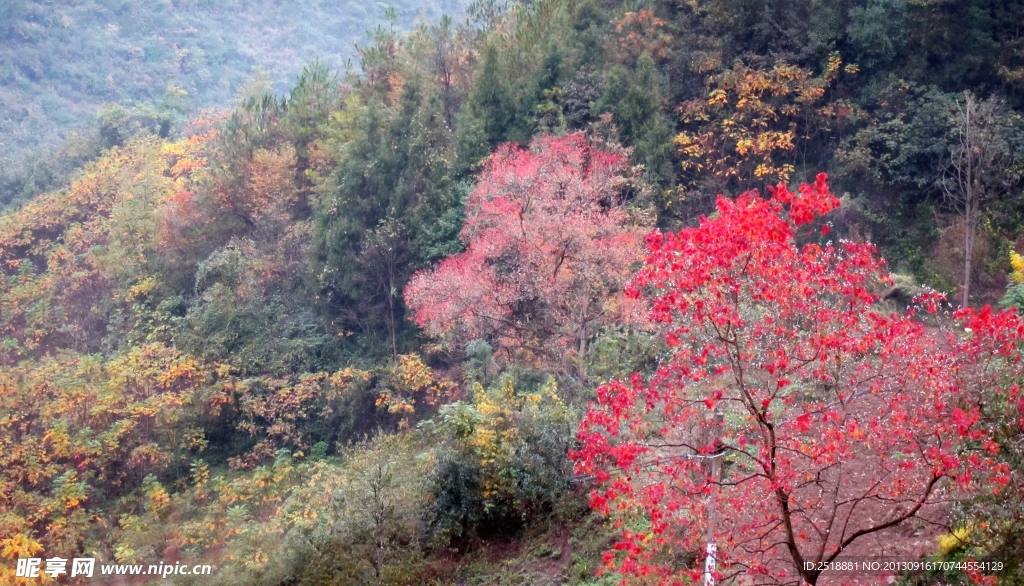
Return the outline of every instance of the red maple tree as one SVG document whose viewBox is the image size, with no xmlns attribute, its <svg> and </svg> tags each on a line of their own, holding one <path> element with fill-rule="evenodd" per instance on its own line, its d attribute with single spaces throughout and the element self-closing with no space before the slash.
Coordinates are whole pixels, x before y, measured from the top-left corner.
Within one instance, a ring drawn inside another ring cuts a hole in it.
<svg viewBox="0 0 1024 586">
<path fill-rule="evenodd" d="M 460 236 L 467 250 L 443 261 L 435 269 L 414 274 L 404 294 L 416 322 L 433 336 L 449 336 L 461 341 L 485 337 L 511 357 L 550 363 L 564 356 L 574 357 L 579 374 L 583 374 L 588 342 L 600 326 L 632 319 L 634 305 L 621 293 L 631 273 L 642 261 L 642 234 L 648 230 L 627 211 L 622 193 L 630 180 L 624 154 L 593 146 L 581 133 L 536 139 L 527 150 L 510 144 L 500 147 L 488 161 L 467 204 L 467 217 Z"/>
<path fill-rule="evenodd" d="M 731 200 L 719 196 L 716 215 L 676 234 L 655 232 L 646 238 L 649 254 L 629 293 L 651 297 L 651 319 L 662 326 L 672 352 L 650 380 L 613 381 L 601 387 L 579 430 L 581 449 L 573 454 L 579 474 L 593 474 L 599 484 L 590 497 L 593 508 L 624 518 L 621 538 L 605 557 L 607 568 L 629 576 L 646 576 L 645 584 L 678 584 L 701 580 L 707 541 L 717 543 L 716 578 L 754 584 L 816 584 L 822 564 L 852 555 L 907 554 L 896 533 L 910 525 L 944 523 L 947 500 L 957 491 L 1006 483 L 1008 470 L 993 457 L 999 452 L 985 410 L 985 399 L 1002 392 L 1019 400 L 1020 359 L 1018 344 L 1024 334 L 1024 325 L 1015 312 L 962 310 L 951 316 L 938 315 L 942 296 L 928 293 L 907 313 L 887 311 L 875 293 L 891 282 L 885 265 L 871 244 L 844 241 L 796 245 L 797 229 L 840 205 L 821 174 L 813 185 L 802 185 L 796 194 L 779 184 L 766 199 L 751 191 Z"/>
</svg>

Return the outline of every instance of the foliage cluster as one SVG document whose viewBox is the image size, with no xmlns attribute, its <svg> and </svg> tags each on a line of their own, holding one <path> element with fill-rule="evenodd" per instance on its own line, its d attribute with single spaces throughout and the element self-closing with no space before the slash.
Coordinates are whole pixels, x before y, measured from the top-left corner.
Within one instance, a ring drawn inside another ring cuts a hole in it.
<svg viewBox="0 0 1024 586">
<path fill-rule="evenodd" d="M 592 493 L 592 505 L 601 511 L 630 510 L 643 521 L 626 527 L 606 565 L 630 575 L 649 576 L 661 585 L 701 577 L 701 567 L 685 559 L 704 558 L 703 544 L 717 541 L 717 573 L 722 581 L 748 576 L 785 584 L 795 573 L 803 583 L 816 584 L 821 575 L 816 566 L 844 555 L 868 555 L 883 543 L 891 554 L 918 555 L 888 531 L 915 519 L 942 525 L 941 506 L 951 496 L 984 488 L 995 494 L 1013 491 L 1011 465 L 1016 439 L 999 427 L 1016 427 L 1019 413 L 994 406 L 1020 403 L 1020 344 L 1024 323 L 1015 312 L 959 310 L 948 327 L 926 328 L 914 314 L 937 315 L 942 296 L 931 292 L 918 298 L 919 309 L 902 314 L 873 308 L 878 287 L 892 282 L 871 244 L 846 241 L 795 245 L 796 231 L 838 206 L 822 175 L 793 194 L 783 183 L 771 189 L 770 200 L 750 191 L 734 200 L 718 199 L 718 215 L 680 233 L 648 236 L 648 263 L 638 274 L 631 294 L 653 296 L 651 318 L 666 325 L 665 338 L 673 353 L 647 382 L 637 373 L 627 382 L 612 381 L 598 389 L 598 400 L 581 423 L 582 448 L 576 455 L 580 471 L 596 474 L 601 486 Z"/>
<path fill-rule="evenodd" d="M 506 531 L 542 518 L 569 488 L 570 464 L 567 457 L 578 416 L 559 396 L 556 382 L 551 378 L 531 391 L 517 390 L 533 381 L 516 380 L 509 372 L 486 388 L 479 382 L 473 383 L 471 400 L 453 402 L 442 407 L 435 419 L 424 423 L 439 439 L 438 468 L 432 493 L 437 495 L 431 511 L 432 530 L 450 542 L 500 527 Z"/>
</svg>

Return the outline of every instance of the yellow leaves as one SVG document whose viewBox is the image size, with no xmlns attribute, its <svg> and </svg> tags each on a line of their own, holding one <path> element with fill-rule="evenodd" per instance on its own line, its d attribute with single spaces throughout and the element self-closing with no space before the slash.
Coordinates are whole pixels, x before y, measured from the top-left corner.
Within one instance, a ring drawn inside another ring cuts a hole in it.
<svg viewBox="0 0 1024 586">
<path fill-rule="evenodd" d="M 942 556 L 948 555 L 967 544 L 971 532 L 969 527 L 961 527 L 948 534 L 939 535 L 937 538 L 938 554 Z"/>
<path fill-rule="evenodd" d="M 368 109 L 359 92 L 348 92 L 343 99 L 344 104 L 342 108 L 329 115 L 330 123 L 328 133 L 328 138 L 325 152 L 337 152 L 350 144 L 354 144 L 359 132 L 359 122 L 362 116 Z"/>
<path fill-rule="evenodd" d="M 135 301 L 140 298 L 148 296 L 153 289 L 158 285 L 158 280 L 152 276 L 146 276 L 136 284 L 129 288 L 125 300 L 130 303 Z"/>
<path fill-rule="evenodd" d="M 352 382 L 357 380 L 366 383 L 370 381 L 372 374 L 368 371 L 364 371 L 350 366 L 342 370 L 335 372 L 330 378 L 331 383 L 340 389 L 347 389 Z"/>
<path fill-rule="evenodd" d="M 458 387 L 448 380 L 436 380 L 432 369 L 422 362 L 422 358 L 417 354 L 399 355 L 398 361 L 384 377 L 384 384 L 375 402 L 378 407 L 386 407 L 389 413 L 407 415 L 413 414 L 419 401 L 432 405 Z M 404 418 L 399 424 L 403 429 L 409 422 Z M 369 373 L 360 372 L 364 380 L 368 380 Z M 350 379 L 355 375 L 349 374 L 342 377 Z M 336 378 L 341 373 L 335 373 Z"/>
<path fill-rule="evenodd" d="M 208 464 L 200 459 L 192 462 L 192 480 L 196 487 L 200 488 L 208 482 L 210 478 L 210 470 Z"/>
<path fill-rule="evenodd" d="M 169 389 L 174 387 L 176 383 L 187 382 L 201 374 L 201 370 L 197 361 L 193 359 L 182 357 L 171 364 L 169 368 L 159 376 L 159 383 L 162 388 Z"/>
<path fill-rule="evenodd" d="M 711 92 L 706 103 L 711 106 L 728 103 L 728 93 L 723 89 L 716 89 Z M 740 108 L 745 102 L 745 98 L 743 98 L 744 102 L 738 105 Z"/>
<path fill-rule="evenodd" d="M 814 78 L 808 70 L 781 62 L 769 70 L 757 70 L 738 63 L 733 68 L 710 79 L 707 99 L 687 102 L 680 107 L 685 123 L 699 126 L 696 130 L 684 131 L 675 137 L 675 145 L 683 160 L 682 165 L 684 169 L 712 175 L 726 180 L 775 182 L 788 180 L 793 168 L 788 164 L 780 164 L 776 159 L 794 150 L 798 130 L 808 117 L 820 113 L 816 105 L 825 97 L 825 89 L 834 77 Z M 828 65 L 838 71 L 841 65 L 837 55 Z"/>
<path fill-rule="evenodd" d="M 51 528 L 39 540 L 48 552 L 59 542 L 79 540 L 95 515 L 94 502 L 87 498 L 95 482 L 131 488 L 137 477 L 161 470 L 183 451 L 203 443 L 202 431 L 177 428 L 183 393 L 193 391 L 192 383 L 203 379 L 200 366 L 162 345 L 137 348 L 108 363 L 97 357 L 62 353 L 44 360 L 23 362 L 0 373 L 0 484 L 14 489 L 0 491 L 0 509 L 23 511 L 37 523 Z M 169 505 L 169 494 L 161 486 L 147 486 L 146 505 L 155 512 Z M 166 390 L 159 380 L 176 366 L 192 373 L 188 380 L 178 379 L 174 390 Z M 31 428 L 18 424 L 23 418 L 33 422 Z M 10 443 L 17 437 L 17 449 Z"/>
<path fill-rule="evenodd" d="M 252 468 L 275 454 L 280 447 L 287 445 L 304 450 L 310 447 L 302 432 L 304 424 L 315 417 L 326 419 L 333 416 L 338 410 L 345 409 L 348 401 L 361 400 L 366 387 L 373 378 L 371 373 L 354 368 L 347 368 L 331 374 L 324 372 L 310 373 L 282 378 L 258 377 L 231 383 L 211 397 L 211 406 L 217 407 L 236 400 L 241 411 L 241 421 L 236 424 L 239 430 L 262 437 L 246 455 L 230 459 L 233 468 Z M 409 407 L 398 402 L 403 398 L 386 395 L 377 398 L 377 404 L 392 406 L 395 412 L 409 413 Z"/>
<path fill-rule="evenodd" d="M 245 201 L 228 205 L 234 208 L 244 207 L 246 215 L 256 220 L 277 216 L 281 219 L 289 219 L 289 210 L 296 200 L 297 196 L 294 179 L 297 160 L 294 148 L 289 145 L 273 151 L 264 149 L 257 150 L 253 155 L 248 171 L 248 192 L 245 196 Z"/>
<path fill-rule="evenodd" d="M 696 141 L 696 136 L 690 133 L 683 132 L 674 137 L 673 141 L 676 146 L 681 149 L 693 145 Z"/>
<path fill-rule="evenodd" d="M 67 189 L 39 196 L 17 211 L 0 217 L 0 271 L 23 279 L 36 278 L 32 299 L 34 316 L 25 306 L 0 313 L 0 327 L 6 336 L 22 344 L 13 358 L 28 356 L 41 344 L 63 346 L 71 339 L 79 339 L 84 320 L 75 318 L 115 295 L 115 280 L 134 281 L 155 249 L 158 232 L 155 204 L 169 198 L 178 188 L 168 173 L 173 159 L 195 147 L 184 144 L 170 146 L 153 137 L 134 139 L 122 147 L 108 151 L 99 159 L 85 166 L 72 180 Z M 0 305 L 21 304 L 22 293 L 9 281 L 0 284 Z"/>
<path fill-rule="evenodd" d="M 549 402 L 560 410 L 565 410 L 566 406 L 562 400 L 558 393 L 558 388 L 556 380 L 550 377 L 542 388 L 540 394 L 549 401 Z"/>
<path fill-rule="evenodd" d="M 537 430 L 548 425 L 571 427 L 575 420 L 570 411 L 558 396 L 557 385 L 553 378 L 534 392 L 518 392 L 515 387 L 516 381 L 511 377 L 503 377 L 499 385 L 486 389 L 479 383 L 473 383 L 472 402 L 459 402 L 442 409 L 445 427 L 465 459 L 477 463 L 481 469 L 481 484 L 487 499 L 500 497 L 507 498 L 519 489 L 508 472 L 522 465 L 520 459 L 536 436 Z"/>
<path fill-rule="evenodd" d="M 39 542 L 22 533 L 18 533 L 8 539 L 0 540 L 0 556 L 8 560 L 15 560 L 21 558 L 33 557 L 44 550 L 44 546 Z"/>
<path fill-rule="evenodd" d="M 181 185 L 185 179 L 199 179 L 205 176 L 203 172 L 208 164 L 207 152 L 207 143 L 216 136 L 216 130 L 205 133 L 196 134 L 188 138 L 173 142 L 162 144 L 161 154 L 166 162 L 167 174 L 174 179 Z"/>
<path fill-rule="evenodd" d="M 171 157 L 180 157 L 186 155 L 186 148 L 188 143 L 185 139 L 173 142 L 165 142 L 162 146 L 161 151 L 163 155 Z"/>
<path fill-rule="evenodd" d="M 498 438 L 497 432 L 493 429 L 482 426 L 478 426 L 469 442 L 475 447 L 485 449 L 495 443 Z M 485 458 L 482 460 L 485 464 L 489 461 Z"/>
<path fill-rule="evenodd" d="M 388 413 L 411 414 L 416 410 L 413 405 L 400 397 L 396 397 L 385 391 L 381 393 L 375 401 L 375 405 L 379 407 L 386 406 Z"/>
<path fill-rule="evenodd" d="M 216 363 L 213 371 L 217 378 L 223 379 L 228 377 L 235 373 L 236 369 L 232 365 L 225 363 Z"/>
<path fill-rule="evenodd" d="M 1015 283 L 1020 284 L 1024 284 L 1024 257 L 1014 251 L 1010 251 L 1010 262 L 1012 270 L 1009 278 Z"/>
<path fill-rule="evenodd" d="M 398 377 L 400 382 L 405 388 L 414 392 L 421 391 L 434 384 L 433 375 L 431 369 L 424 364 L 419 356 L 415 354 L 400 355 L 398 366 L 395 373 Z"/>
<path fill-rule="evenodd" d="M 477 410 L 485 416 L 494 416 L 503 413 L 504 406 L 491 403 L 485 401 L 477 404 Z"/>
<path fill-rule="evenodd" d="M 51 453 L 63 455 L 68 455 L 70 444 L 70 439 L 68 435 L 68 431 L 66 426 L 61 425 L 57 427 L 49 429 L 43 434 L 43 442 L 47 444 Z"/>
<path fill-rule="evenodd" d="M 127 460 L 128 463 L 139 469 L 161 469 L 169 460 L 168 456 L 161 447 L 155 443 L 147 443 L 132 450 Z"/>
<path fill-rule="evenodd" d="M 838 52 L 832 52 L 828 59 L 824 74 L 827 77 L 837 74 L 842 64 L 842 60 Z"/>
<path fill-rule="evenodd" d="M 848 64 L 844 66 L 839 52 L 832 52 L 829 57 L 824 71 L 822 77 L 829 82 L 834 81 L 839 75 L 840 71 L 846 74 L 851 75 L 855 74 L 859 72 L 859 67 L 854 64 Z"/>
</svg>

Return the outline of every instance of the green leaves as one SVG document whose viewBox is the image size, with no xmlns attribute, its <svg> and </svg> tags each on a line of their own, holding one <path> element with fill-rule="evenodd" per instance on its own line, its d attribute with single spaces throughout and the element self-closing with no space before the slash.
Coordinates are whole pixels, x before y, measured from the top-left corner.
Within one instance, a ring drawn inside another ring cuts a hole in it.
<svg viewBox="0 0 1024 586">
<path fill-rule="evenodd" d="M 488 388 L 474 382 L 471 399 L 444 405 L 434 419 L 421 425 L 438 441 L 437 463 L 432 480 L 434 500 L 431 504 L 432 530 L 439 539 L 455 541 L 509 524 L 528 522 L 557 501 L 568 489 L 569 461 L 566 454 L 572 444 L 571 431 L 579 415 L 559 398 L 557 385 L 552 377 L 531 389 L 527 379 L 516 380 L 514 372 L 508 372 Z"/>
</svg>

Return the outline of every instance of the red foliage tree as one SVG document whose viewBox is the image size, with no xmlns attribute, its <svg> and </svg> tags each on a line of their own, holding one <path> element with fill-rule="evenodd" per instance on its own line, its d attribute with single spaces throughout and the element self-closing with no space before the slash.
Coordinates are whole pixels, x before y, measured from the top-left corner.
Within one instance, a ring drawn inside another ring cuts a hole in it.
<svg viewBox="0 0 1024 586">
<path fill-rule="evenodd" d="M 581 375 L 589 341 L 598 326 L 629 320 L 631 303 L 621 294 L 631 270 L 642 260 L 642 226 L 629 218 L 621 193 L 628 180 L 624 155 L 592 146 L 581 134 L 536 139 L 527 150 L 504 144 L 489 160 L 467 205 L 467 217 L 461 235 L 467 251 L 447 259 L 434 269 L 415 274 L 404 293 L 416 322 L 430 334 L 464 340 L 483 337 L 494 342 L 509 355 L 522 354 L 547 361 L 574 355 Z"/>
<path fill-rule="evenodd" d="M 580 427 L 581 450 L 574 454 L 580 474 L 594 474 L 599 484 L 590 497 L 595 509 L 632 518 L 613 551 L 605 555 L 607 567 L 626 575 L 649 577 L 645 584 L 679 584 L 701 579 L 693 557 L 703 558 L 709 536 L 717 545 L 717 574 L 722 581 L 739 576 L 741 583 L 817 584 L 820 564 L 843 556 L 921 554 L 901 546 L 913 542 L 895 533 L 913 523 L 945 523 L 944 503 L 956 491 L 1006 483 L 1008 471 L 993 458 L 999 452 L 984 410 L 985 398 L 1002 391 L 1019 400 L 1020 388 L 1006 384 L 1021 375 L 1018 343 L 1024 335 L 1024 323 L 1014 312 L 960 310 L 948 320 L 934 316 L 942 297 L 931 293 L 919 299 L 921 314 L 887 312 L 873 292 L 890 282 L 886 267 L 870 244 L 849 242 L 795 244 L 796 228 L 839 206 L 822 176 L 796 193 L 779 184 L 767 200 L 750 191 L 734 201 L 719 197 L 717 215 L 677 234 L 652 233 L 647 239 L 649 255 L 629 293 L 652 296 L 651 320 L 663 326 L 672 353 L 651 379 L 604 384 Z M 924 326 L 921 316 L 950 328 Z"/>
</svg>

